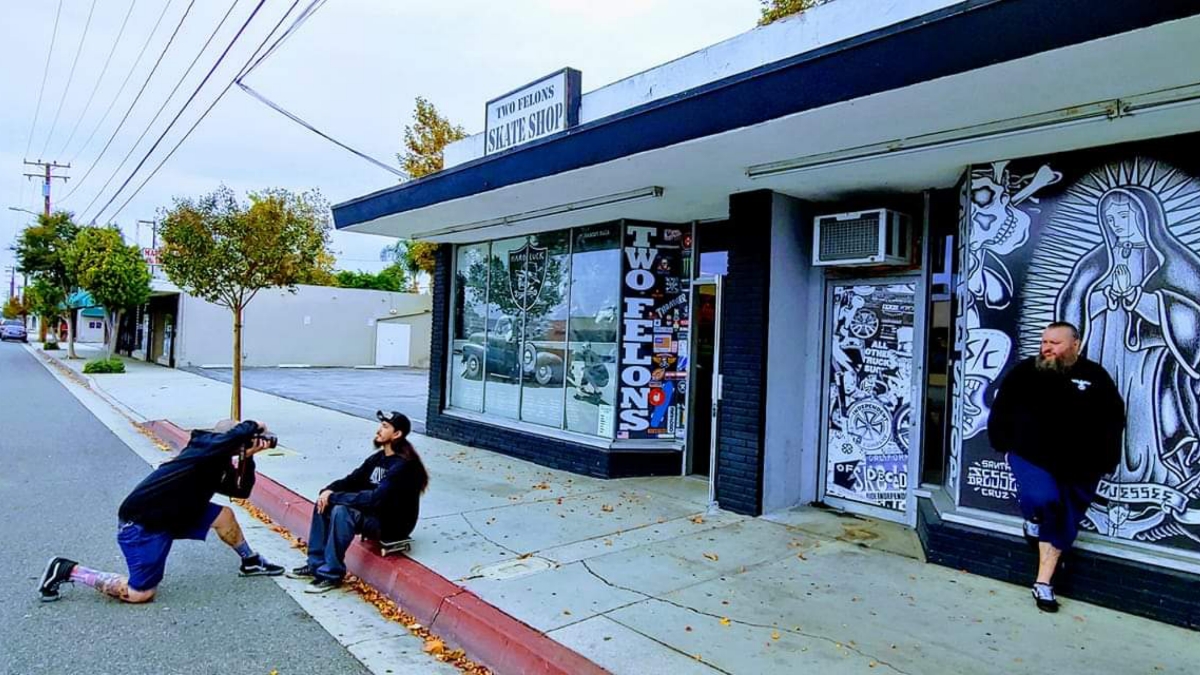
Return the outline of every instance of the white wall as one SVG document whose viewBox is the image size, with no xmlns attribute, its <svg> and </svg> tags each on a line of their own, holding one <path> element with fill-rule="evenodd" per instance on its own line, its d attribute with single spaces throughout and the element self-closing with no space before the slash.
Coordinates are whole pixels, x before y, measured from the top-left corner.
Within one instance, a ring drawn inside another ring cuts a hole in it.
<svg viewBox="0 0 1200 675">
<path fill-rule="evenodd" d="M 663 99 L 724 78 L 917 17 L 956 3 L 961 0 L 897 0 L 889 2 L 874 0 L 836 0 L 784 20 L 745 33 L 586 93 L 581 98 L 579 123 L 584 124 L 654 101 Z M 484 145 L 482 132 L 446 146 L 444 155 L 445 167 L 449 168 L 483 156 Z M 532 73 L 530 80 L 536 78 L 541 73 Z M 585 87 L 587 73 L 583 73 Z"/>
<path fill-rule="evenodd" d="M 763 511 L 767 513 L 815 501 L 820 472 L 819 451 L 819 430 L 821 426 L 821 399 L 824 299 L 823 272 L 811 265 L 811 221 L 802 201 L 777 193 L 773 201 L 771 244 L 766 421 L 764 444 L 764 478 Z"/>
<path fill-rule="evenodd" d="M 352 366 L 373 364 L 376 335 L 375 322 L 381 318 L 431 309 L 431 297 L 426 295 L 300 285 L 295 295 L 283 289 L 263 289 L 250 304 L 244 313 L 243 366 L 266 367 L 284 364 L 304 364 L 314 366 Z M 228 310 L 185 294 L 181 296 L 176 366 L 229 365 L 232 361 L 232 316 Z"/>
<path fill-rule="evenodd" d="M 87 343 L 104 343 L 104 319 L 101 317 L 86 317 L 79 315 L 76 323 L 78 335 L 76 337 L 76 342 Z M 97 326 L 93 329 L 92 325 Z"/>
<path fill-rule="evenodd" d="M 394 323 L 405 324 L 411 327 L 409 358 L 408 367 L 426 369 L 430 368 L 431 356 L 432 312 L 428 311 L 420 314 L 384 320 L 388 323 Z"/>
</svg>

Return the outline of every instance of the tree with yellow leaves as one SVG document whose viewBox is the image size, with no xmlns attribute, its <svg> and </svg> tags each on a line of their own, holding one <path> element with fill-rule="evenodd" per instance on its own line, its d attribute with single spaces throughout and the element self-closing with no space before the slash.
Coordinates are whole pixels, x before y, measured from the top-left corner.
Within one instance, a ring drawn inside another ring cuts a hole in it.
<svg viewBox="0 0 1200 675">
<path fill-rule="evenodd" d="M 829 1 L 830 0 L 760 0 L 762 6 L 760 19 L 757 25 L 764 26 L 786 17 L 799 13 Z"/>
</svg>

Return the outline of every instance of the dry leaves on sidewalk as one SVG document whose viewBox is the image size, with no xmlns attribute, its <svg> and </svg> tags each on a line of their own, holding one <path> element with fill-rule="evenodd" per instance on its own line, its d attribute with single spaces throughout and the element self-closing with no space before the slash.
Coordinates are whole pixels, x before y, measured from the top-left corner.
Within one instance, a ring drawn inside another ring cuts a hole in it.
<svg viewBox="0 0 1200 675">
<path fill-rule="evenodd" d="M 703 557 L 715 562 L 719 560 L 719 556 L 714 553 L 703 553 Z"/>
</svg>

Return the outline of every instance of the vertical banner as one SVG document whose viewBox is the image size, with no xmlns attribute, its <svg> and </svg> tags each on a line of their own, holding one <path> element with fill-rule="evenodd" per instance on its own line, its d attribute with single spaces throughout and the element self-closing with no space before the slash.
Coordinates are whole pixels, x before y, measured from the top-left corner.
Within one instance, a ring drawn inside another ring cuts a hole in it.
<svg viewBox="0 0 1200 675">
<path fill-rule="evenodd" d="M 830 384 L 826 441 L 825 495 L 902 512 L 906 509 L 909 482 L 908 469 L 911 416 L 915 283 L 868 285 L 839 285 L 833 286 L 830 345 Z"/>
<path fill-rule="evenodd" d="M 685 254 L 690 248 L 690 230 L 680 227 L 630 222 L 625 229 L 622 251 L 622 322 L 617 431 L 618 439 L 672 439 L 685 437 L 684 414 L 687 379 L 688 279 L 685 268 L 689 258 Z"/>
<path fill-rule="evenodd" d="M 1064 155 L 974 166 L 967 180 L 970 216 L 962 225 L 970 249 L 966 267 L 964 387 L 955 394 L 962 411 L 955 421 L 962 442 L 960 504 L 974 508 L 1016 514 L 1017 485 L 1005 460 L 990 447 L 985 429 L 991 404 L 1008 368 L 1038 352 L 1041 332 L 1052 321 L 1070 321 L 1082 332 L 1082 355 L 1105 368 L 1117 384 L 1127 410 L 1123 457 L 1113 473 L 1101 480 L 1097 497 L 1081 526 L 1098 534 L 1200 551 L 1200 166 L 1197 136 L 1142 143 L 1137 148 L 1097 149 Z"/>
</svg>

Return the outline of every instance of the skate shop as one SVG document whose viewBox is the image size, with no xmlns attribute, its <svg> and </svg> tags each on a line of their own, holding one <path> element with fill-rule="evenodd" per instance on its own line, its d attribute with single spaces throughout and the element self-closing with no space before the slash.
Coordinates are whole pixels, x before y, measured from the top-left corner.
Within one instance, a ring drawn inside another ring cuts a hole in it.
<svg viewBox="0 0 1200 675">
<path fill-rule="evenodd" d="M 859 12 L 868 2 L 840 0 L 582 95 L 580 73 L 566 68 L 487 103 L 483 132 L 447 147 L 445 171 L 335 205 L 338 228 L 438 242 L 428 434 L 592 476 L 684 475 L 707 481 L 714 506 L 756 516 L 814 503 L 915 528 L 929 561 L 1025 584 L 1015 482 L 1007 464 L 988 444 L 985 424 L 998 381 L 1011 365 L 1036 352 L 1042 327 L 1069 320 L 1082 330 L 1085 354 L 1117 379 L 1129 411 L 1124 458 L 1088 511 L 1078 546 L 1078 598 L 1184 625 L 1200 625 L 1200 294 L 1200 66 L 1200 7 L 1184 2 L 1139 3 L 905 2 Z M 1144 579 L 1145 592 L 1122 592 L 1120 579 Z M 542 114 L 532 126 L 512 116 Z M 1018 39 L 1032 25 L 1055 26 Z"/>
</svg>

